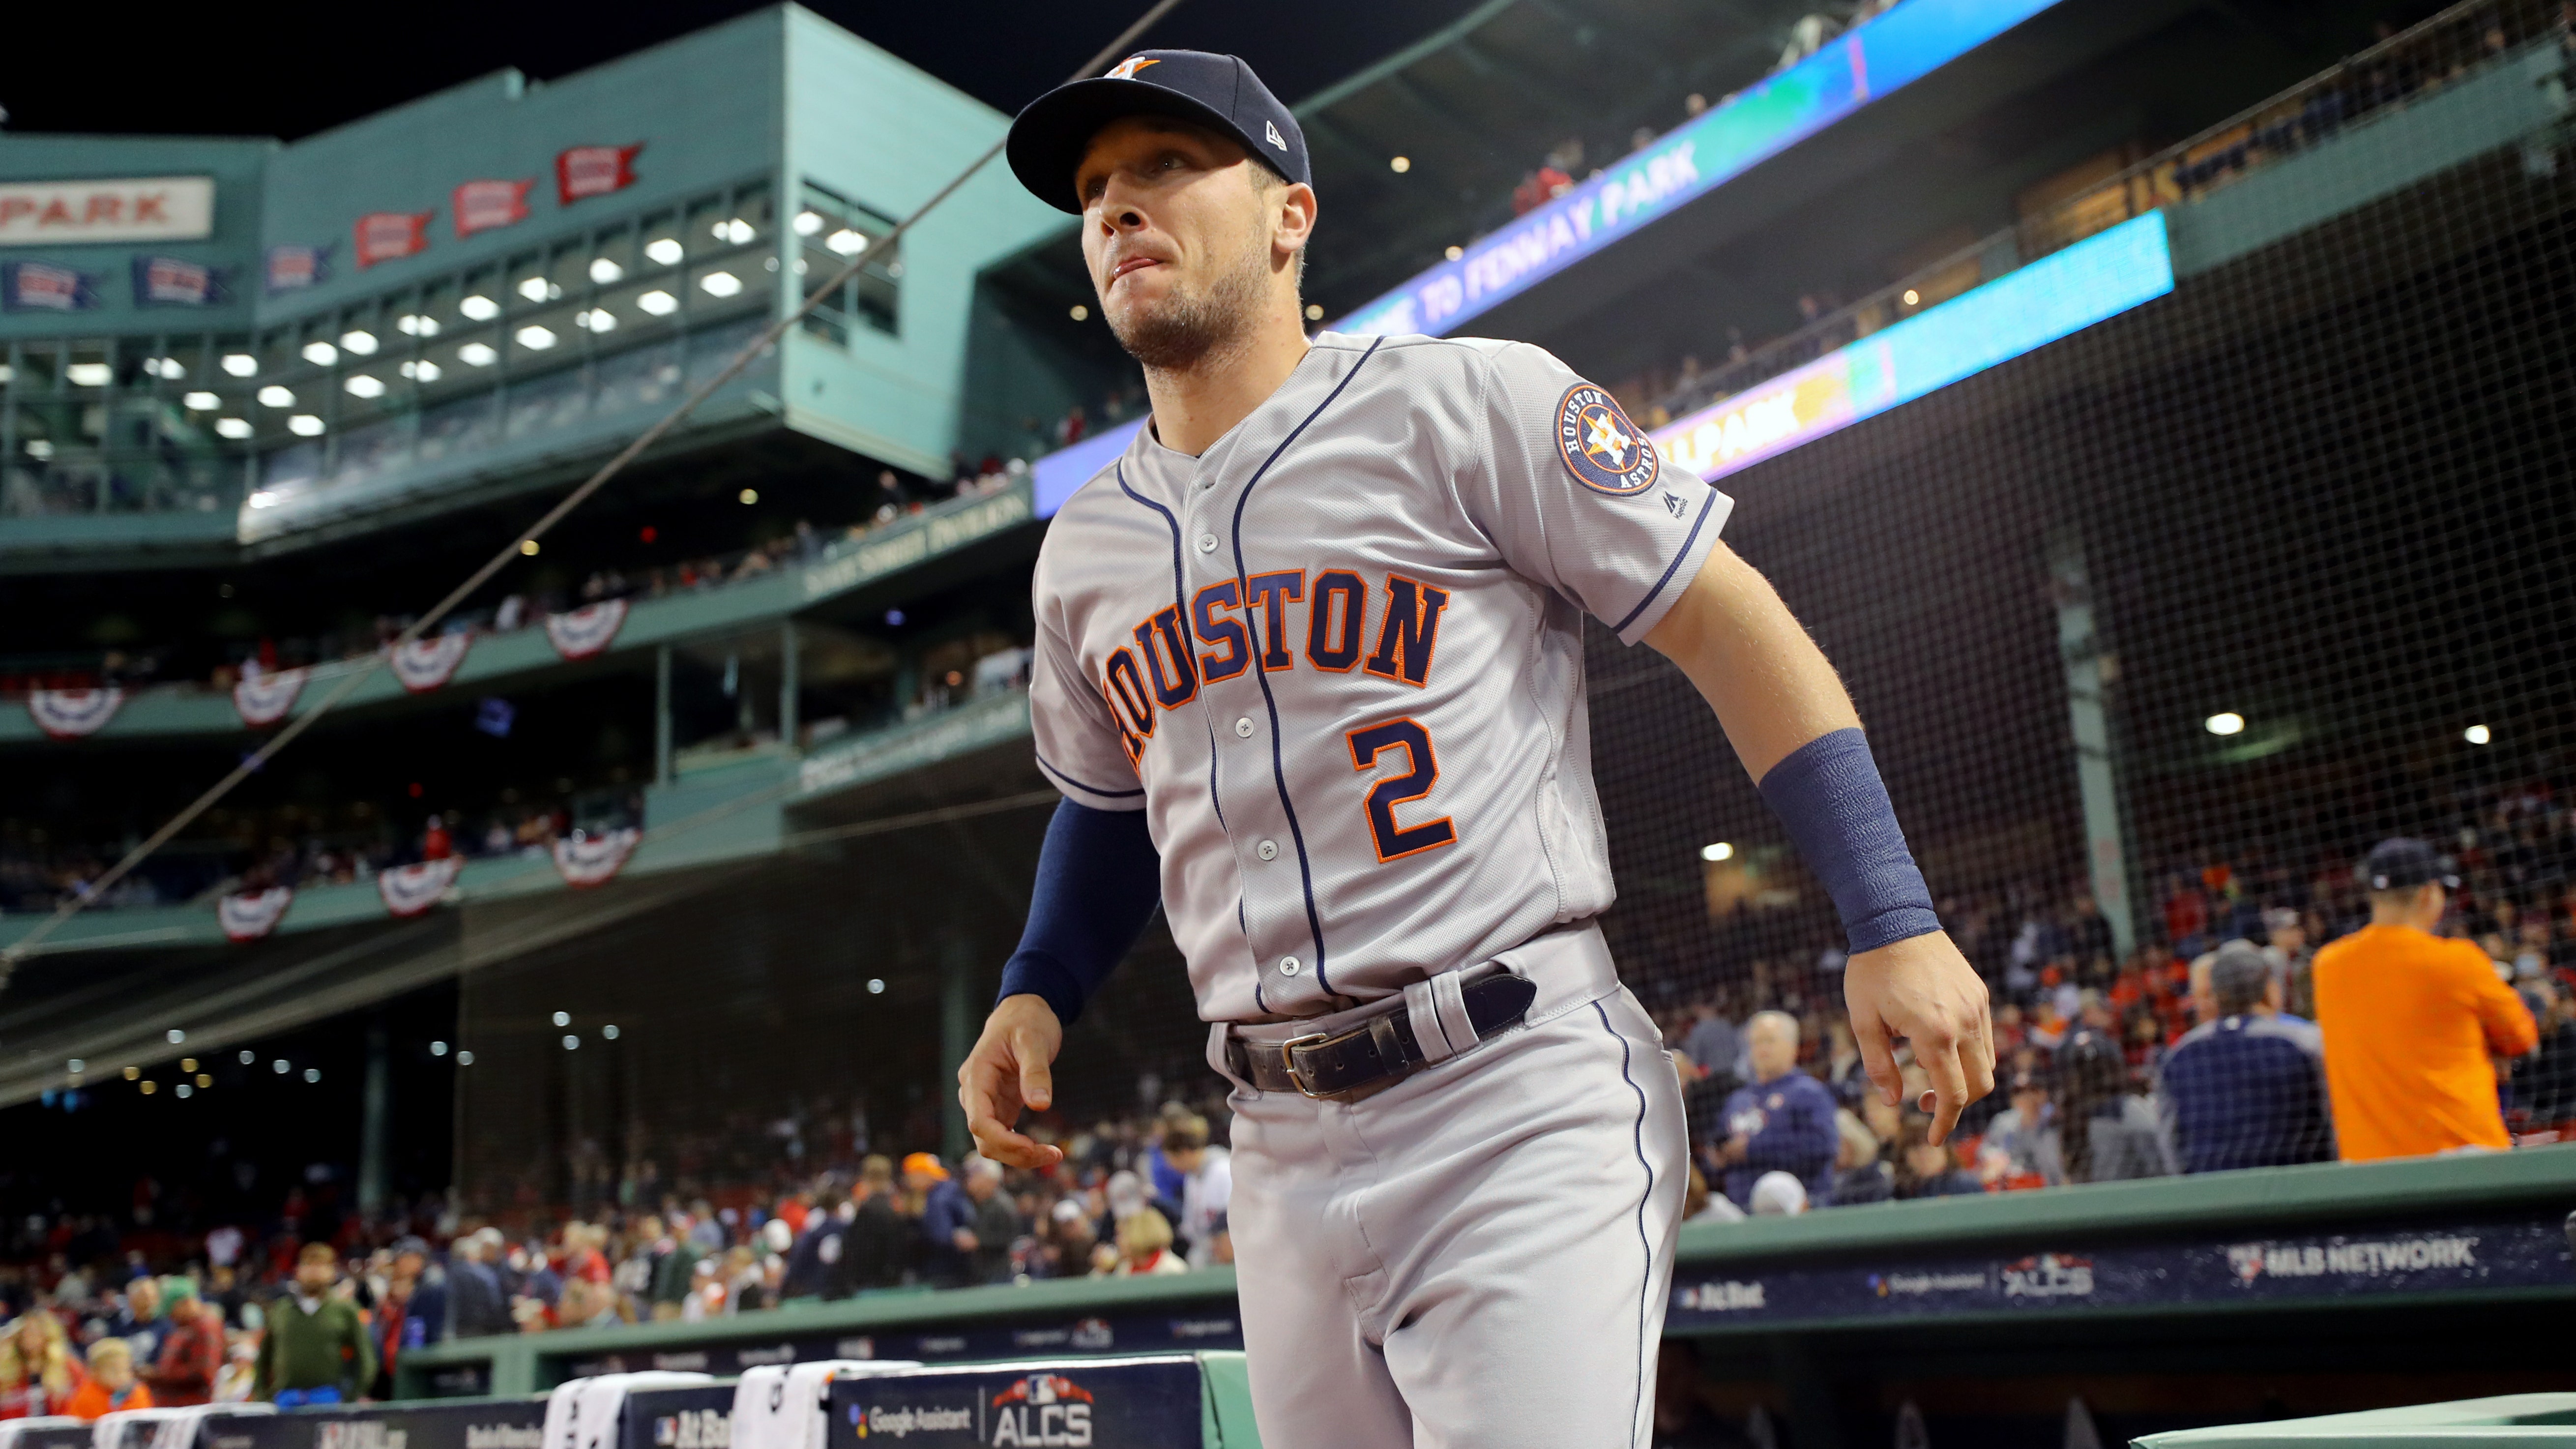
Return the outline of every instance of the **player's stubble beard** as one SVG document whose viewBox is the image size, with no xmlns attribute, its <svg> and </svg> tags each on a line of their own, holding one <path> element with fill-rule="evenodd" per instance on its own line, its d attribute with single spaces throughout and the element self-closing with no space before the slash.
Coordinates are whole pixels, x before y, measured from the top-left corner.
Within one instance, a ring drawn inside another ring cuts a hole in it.
<svg viewBox="0 0 2576 1449">
<path fill-rule="evenodd" d="M 1126 351 L 1147 371 L 1186 373 L 1223 360 L 1245 347 L 1269 292 L 1267 230 L 1258 233 L 1259 245 L 1247 246 L 1232 263 L 1209 278 L 1202 288 L 1177 287 L 1158 304 L 1143 308 L 1103 309 L 1114 335 Z"/>
</svg>

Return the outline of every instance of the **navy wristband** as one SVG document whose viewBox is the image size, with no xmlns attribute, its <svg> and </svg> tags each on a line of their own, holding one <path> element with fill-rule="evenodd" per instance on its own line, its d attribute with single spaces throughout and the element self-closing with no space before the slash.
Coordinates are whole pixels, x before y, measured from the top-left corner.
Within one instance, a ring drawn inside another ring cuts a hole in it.
<svg viewBox="0 0 2576 1449">
<path fill-rule="evenodd" d="M 1044 837 L 1023 939 L 1004 967 L 997 1001 L 1018 994 L 1035 994 L 1046 1000 L 1062 1024 L 1071 1025 L 1087 1000 L 1138 940 L 1159 902 L 1159 861 L 1143 811 L 1103 811 L 1068 800 L 1061 801 Z"/>
<path fill-rule="evenodd" d="M 1846 727 L 1812 740 L 1779 762 L 1760 780 L 1759 791 L 1785 825 L 1802 858 L 1825 886 L 1846 931 L 1854 955 L 1941 929 L 1926 885 L 1908 849 L 1861 729 Z"/>
</svg>

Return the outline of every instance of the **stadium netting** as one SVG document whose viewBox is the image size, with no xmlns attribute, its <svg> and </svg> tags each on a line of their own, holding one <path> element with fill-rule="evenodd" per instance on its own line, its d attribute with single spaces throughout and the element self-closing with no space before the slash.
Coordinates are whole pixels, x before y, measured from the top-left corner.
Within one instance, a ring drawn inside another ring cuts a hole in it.
<svg viewBox="0 0 2576 1449">
<path fill-rule="evenodd" d="M 2304 1009 L 2308 954 L 2367 915 L 2352 867 L 2381 836 L 2422 836 L 2458 857 L 2464 878 L 2453 929 L 2485 946 L 2555 1028 L 2576 954 L 2576 740 L 2568 628 L 2576 613 L 2576 230 L 2576 152 L 2546 127 L 2180 280 L 2172 294 L 1730 476 L 1727 541 L 1771 578 L 1847 682 L 1948 928 L 1993 987 L 2009 1073 L 2034 1072 L 2064 1121 L 2144 1121 L 2174 1043 L 2194 1022 L 2190 962 L 2235 937 L 2270 949 L 2285 1009 Z M 464 986 L 458 1183 L 468 1208 L 631 1201 L 640 1193 L 762 1186 L 873 1151 L 939 1148 L 958 1018 L 941 993 L 960 990 L 977 1023 L 1020 925 L 1045 808 L 1033 806 L 832 844 L 716 873 L 694 898 Z M 1626 980 L 1681 1042 L 1703 1004 L 1735 1020 L 1766 1006 L 1803 1019 L 1808 1069 L 1835 1075 L 1841 932 L 1704 705 L 1670 664 L 1593 626 L 1589 640 L 1593 749 L 1621 896 L 1604 923 Z M 1159 925 L 1067 1039 L 1063 1131 L 1216 1091 L 1177 956 Z M 2338 81 L 2379 113 L 2280 143 L 2282 170 L 2481 72 L 2568 44 L 2552 7 L 2493 5 Z M 1018 746 L 876 790 L 848 810 L 889 814 L 1039 788 Z M 2576 1115 L 2565 1086 L 2519 1068 L 2502 1090 L 2519 1129 Z M 2060 1144 L 2066 1177 L 2117 1175 L 2100 1135 Z M 1693 1131 L 1707 1134 L 1735 1062 L 1702 1062 Z M 566 1051 L 553 1011 L 621 1032 Z M 2265 184 L 2257 117 L 2233 186 Z M 1987 1177 L 2021 1183 L 2039 1168 L 1987 1161 Z M 1969 1127 L 2012 1104 L 2001 1088 Z"/>
</svg>

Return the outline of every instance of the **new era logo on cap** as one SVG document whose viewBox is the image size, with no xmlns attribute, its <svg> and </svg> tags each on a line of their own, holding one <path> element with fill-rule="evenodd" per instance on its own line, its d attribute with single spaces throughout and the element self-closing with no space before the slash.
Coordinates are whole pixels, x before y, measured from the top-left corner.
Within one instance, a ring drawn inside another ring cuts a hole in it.
<svg viewBox="0 0 2576 1449">
<path fill-rule="evenodd" d="M 1242 60 L 1233 56 L 1179 49 L 1158 49 L 1130 55 L 1102 75 L 1057 88 L 1030 104 L 1014 121 L 1006 147 L 1012 169 L 1034 194 L 1065 211 L 1081 212 L 1073 179 L 1094 137 L 1107 125 L 1130 116 L 1162 116 L 1204 127 L 1237 142 L 1259 165 L 1294 183 L 1311 182 L 1306 145 L 1297 121 Z"/>
</svg>

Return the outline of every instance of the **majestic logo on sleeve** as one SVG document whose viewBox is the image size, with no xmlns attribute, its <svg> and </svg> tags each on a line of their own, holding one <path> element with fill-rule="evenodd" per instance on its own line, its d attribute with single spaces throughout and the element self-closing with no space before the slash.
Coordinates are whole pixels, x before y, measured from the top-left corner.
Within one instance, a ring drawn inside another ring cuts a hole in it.
<svg viewBox="0 0 2576 1449">
<path fill-rule="evenodd" d="M 1592 490 L 1617 497 L 1638 494 L 1650 488 L 1658 476 L 1659 458 L 1654 446 L 1607 392 L 1592 384 L 1579 384 L 1569 389 L 1560 402 L 1557 419 L 1557 433 L 1562 455 L 1573 476 Z"/>
</svg>

